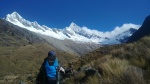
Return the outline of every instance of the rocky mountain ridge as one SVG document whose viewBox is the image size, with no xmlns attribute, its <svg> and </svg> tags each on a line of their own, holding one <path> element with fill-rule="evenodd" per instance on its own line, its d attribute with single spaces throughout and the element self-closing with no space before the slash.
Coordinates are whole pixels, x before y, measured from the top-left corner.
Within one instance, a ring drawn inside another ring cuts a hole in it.
<svg viewBox="0 0 150 84">
<path fill-rule="evenodd" d="M 150 15 L 146 17 L 141 27 L 134 33 L 133 34 L 129 39 L 127 42 L 134 42 L 140 39 L 145 36 L 149 35 L 150 33 Z"/>
<path fill-rule="evenodd" d="M 44 25 L 39 25 L 36 21 L 32 22 L 29 21 L 24 19 L 23 17 L 16 12 L 11 13 L 13 14 L 8 14 L 5 19 L 13 24 L 29 30 L 33 32 L 39 33 L 45 35 L 62 40 L 67 39 L 77 42 L 82 43 L 88 42 L 87 43 L 105 44 L 116 44 L 124 42 L 134 33 L 131 29 L 134 29 L 136 31 L 140 26 L 141 25 L 136 25 L 129 23 L 131 24 L 125 24 L 121 27 L 115 27 L 117 28 L 110 32 L 103 32 L 95 30 L 88 29 L 87 27 L 81 27 L 76 24 L 72 22 L 69 27 L 63 28 L 65 29 L 54 28 L 50 28 Z"/>
<path fill-rule="evenodd" d="M 0 29 L 1 35 L 0 39 L 1 39 L 0 45 L 3 46 L 16 46 L 32 44 L 45 43 L 54 48 L 61 51 L 66 52 L 77 54 L 79 55 L 84 54 L 97 48 L 101 45 L 98 44 L 90 43 L 78 43 L 70 40 L 64 39 L 66 40 L 55 39 L 57 38 L 49 37 L 49 36 L 34 32 L 28 30 L 24 28 L 22 28 L 11 23 L 3 19 L 0 19 Z"/>
</svg>

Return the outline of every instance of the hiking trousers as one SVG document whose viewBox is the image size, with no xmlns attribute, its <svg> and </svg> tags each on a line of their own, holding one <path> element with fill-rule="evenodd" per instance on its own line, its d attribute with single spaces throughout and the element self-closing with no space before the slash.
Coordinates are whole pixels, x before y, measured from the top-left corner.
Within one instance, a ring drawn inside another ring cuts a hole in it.
<svg viewBox="0 0 150 84">
<path fill-rule="evenodd" d="M 48 83 L 46 84 L 57 84 L 57 82 L 56 77 L 52 78 L 48 77 Z"/>
</svg>

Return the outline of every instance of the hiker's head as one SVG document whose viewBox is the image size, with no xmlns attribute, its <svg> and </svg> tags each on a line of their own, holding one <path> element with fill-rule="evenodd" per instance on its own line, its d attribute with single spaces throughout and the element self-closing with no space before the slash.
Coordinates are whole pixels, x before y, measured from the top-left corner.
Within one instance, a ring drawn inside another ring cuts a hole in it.
<svg viewBox="0 0 150 84">
<path fill-rule="evenodd" d="M 55 57 L 56 55 L 56 53 L 52 50 L 48 52 L 48 57 Z"/>
</svg>

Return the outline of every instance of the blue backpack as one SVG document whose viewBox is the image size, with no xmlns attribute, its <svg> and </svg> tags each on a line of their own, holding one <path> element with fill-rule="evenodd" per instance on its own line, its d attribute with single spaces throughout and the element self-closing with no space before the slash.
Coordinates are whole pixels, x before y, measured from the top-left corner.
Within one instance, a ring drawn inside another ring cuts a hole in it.
<svg viewBox="0 0 150 84">
<path fill-rule="evenodd" d="M 57 70 L 59 66 L 58 61 L 59 60 L 55 57 L 48 57 L 46 61 L 45 60 L 45 65 L 46 73 L 47 77 L 54 78 L 58 77 L 57 76 Z"/>
</svg>

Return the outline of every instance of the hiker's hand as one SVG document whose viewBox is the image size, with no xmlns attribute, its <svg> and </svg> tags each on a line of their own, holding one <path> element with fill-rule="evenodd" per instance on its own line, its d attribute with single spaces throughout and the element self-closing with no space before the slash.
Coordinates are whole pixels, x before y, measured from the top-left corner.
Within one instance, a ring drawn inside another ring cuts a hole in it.
<svg viewBox="0 0 150 84">
<path fill-rule="evenodd" d="M 65 74 L 65 72 L 64 68 L 60 67 L 60 71 L 64 72 Z"/>
</svg>

